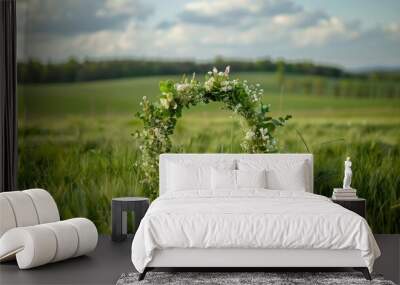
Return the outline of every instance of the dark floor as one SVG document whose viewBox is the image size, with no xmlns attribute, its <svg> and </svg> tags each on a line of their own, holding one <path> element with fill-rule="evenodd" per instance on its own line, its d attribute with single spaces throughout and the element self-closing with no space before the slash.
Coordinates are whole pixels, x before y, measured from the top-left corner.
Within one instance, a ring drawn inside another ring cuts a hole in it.
<svg viewBox="0 0 400 285">
<path fill-rule="evenodd" d="M 121 274 L 125 272 L 135 271 L 130 259 L 130 253 L 131 239 L 118 243 L 112 242 L 108 236 L 100 236 L 98 246 L 96 250 L 88 256 L 80 257 L 28 270 L 19 270 L 15 262 L 4 263 L 0 265 L 0 285 L 13 284 L 115 284 Z M 374 272 L 383 274 L 386 279 L 392 280 L 396 283 L 400 283 L 400 235 L 375 235 L 377 241 L 382 252 L 382 256 L 376 261 L 375 265 Z"/>
<path fill-rule="evenodd" d="M 122 273 L 135 271 L 130 258 L 131 244 L 132 238 L 120 243 L 112 242 L 110 236 L 100 236 L 96 250 L 87 256 L 83 256 L 27 270 L 19 270 L 15 262 L 0 264 L 0 285 L 17 284 L 115 284 Z"/>
</svg>

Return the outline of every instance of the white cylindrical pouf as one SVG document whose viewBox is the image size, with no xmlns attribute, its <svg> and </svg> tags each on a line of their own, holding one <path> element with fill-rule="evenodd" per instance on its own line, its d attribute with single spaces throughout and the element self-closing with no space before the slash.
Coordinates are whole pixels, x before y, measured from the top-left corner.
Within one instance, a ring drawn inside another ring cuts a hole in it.
<svg viewBox="0 0 400 285">
<path fill-rule="evenodd" d="M 85 254 L 95 249 L 97 245 L 98 238 L 98 234 L 97 229 L 94 223 L 87 219 L 83 218 L 75 218 L 63 221 L 69 223 L 77 230 L 79 241 L 78 247 L 79 247 L 74 256 L 77 256 Z"/>
<path fill-rule="evenodd" d="M 14 213 L 17 227 L 22 227 L 35 225 L 39 223 L 37 213 L 34 205 L 32 200 L 29 195 L 20 191 L 13 191 L 9 192 L 4 192 L 0 194 L 9 201 Z"/>
<path fill-rule="evenodd" d="M 0 193 L 0 238 L 6 232 L 10 229 L 15 228 L 16 226 L 16 222 L 13 210 L 10 203 L 7 198 L 2 196 L 2 193 Z"/>
<path fill-rule="evenodd" d="M 29 227 L 15 228 L 10 230 L 3 235 L 1 239 L 0 254 L 10 255 L 11 254 L 16 254 L 17 263 L 20 269 L 26 269 L 39 266 L 51 262 L 56 254 L 57 244 L 56 237 L 51 229 L 38 225 Z"/>
<path fill-rule="evenodd" d="M 22 192 L 28 195 L 32 200 L 36 209 L 37 215 L 38 215 L 39 223 L 40 224 L 55 222 L 60 220 L 60 218 L 57 206 L 53 198 L 50 193 L 45 190 L 41 189 L 30 189 L 22 191 Z"/>
<path fill-rule="evenodd" d="M 40 225 L 46 227 L 52 230 L 56 236 L 57 246 L 56 254 L 51 262 L 55 262 L 73 257 L 78 249 L 78 235 L 74 227 L 70 224 L 64 221 L 60 221 L 62 222 L 57 222 Z"/>
</svg>

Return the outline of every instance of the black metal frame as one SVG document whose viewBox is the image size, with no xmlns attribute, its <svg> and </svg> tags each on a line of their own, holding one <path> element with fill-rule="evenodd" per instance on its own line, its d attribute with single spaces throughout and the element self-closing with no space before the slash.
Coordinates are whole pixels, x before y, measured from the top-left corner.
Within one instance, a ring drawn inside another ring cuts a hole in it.
<svg viewBox="0 0 400 285">
<path fill-rule="evenodd" d="M 370 280 L 372 280 L 371 276 L 367 267 L 354 267 L 353 269 L 357 271 L 361 271 L 363 274 L 365 278 L 365 279 Z"/>
<path fill-rule="evenodd" d="M 323 272 L 328 270 L 327 269 L 335 270 L 344 269 L 353 269 L 362 273 L 366 280 L 372 280 L 371 276 L 367 267 L 361 267 L 339 268 L 312 268 L 314 267 L 300 268 L 293 267 L 285 268 L 280 267 L 274 268 L 252 268 L 254 267 L 246 268 L 238 268 L 232 267 L 226 268 L 216 267 L 210 268 L 206 267 L 198 268 L 184 267 L 186 268 L 173 268 L 174 270 L 179 271 L 189 271 L 212 272 L 216 271 L 237 272 L 259 272 L 280 271 L 284 272 L 297 271 L 304 272 L 313 270 L 317 272 L 319 271 Z M 156 269 L 162 269 L 156 267 L 145 267 L 144 271 L 139 274 L 138 281 L 142 281 L 145 277 L 148 272 Z M 167 268 L 161 268 L 166 270 Z"/>
<path fill-rule="evenodd" d="M 154 268 L 149 267 L 145 267 L 144 271 L 143 272 L 139 274 L 138 281 L 142 281 L 145 277 L 147 272 L 153 270 Z"/>
<path fill-rule="evenodd" d="M 12 191 L 17 190 L 17 135 L 17 109 L 16 86 L 17 82 L 16 65 L 16 0 L 0 0 L 0 192 L 5 191 Z"/>
</svg>

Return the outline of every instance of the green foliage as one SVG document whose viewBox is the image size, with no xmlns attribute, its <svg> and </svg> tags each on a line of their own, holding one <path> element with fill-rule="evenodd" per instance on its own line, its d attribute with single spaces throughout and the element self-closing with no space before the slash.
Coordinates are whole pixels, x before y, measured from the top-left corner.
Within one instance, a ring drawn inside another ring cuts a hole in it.
<svg viewBox="0 0 400 285">
<path fill-rule="evenodd" d="M 170 80 L 162 81 L 160 85 L 161 95 L 158 102 L 151 103 L 145 95 L 141 103 L 142 109 L 137 115 L 143 123 L 144 129 L 136 132 L 135 136 L 139 139 L 141 155 L 136 163 L 143 173 L 143 183 L 146 195 L 153 199 L 157 197 L 159 186 L 158 163 L 160 154 L 171 152 L 173 147 L 170 137 L 174 132 L 178 120 L 182 115 L 183 109 L 191 107 L 201 103 L 219 102 L 223 103 L 225 108 L 245 119 L 247 131 L 241 146 L 244 151 L 250 153 L 268 153 L 277 151 L 277 142 L 273 134 L 276 128 L 284 125 L 291 117 L 290 115 L 274 119 L 268 115 L 269 111 L 269 105 L 264 104 L 262 100 L 263 91 L 258 84 L 248 84 L 247 80 L 241 81 L 237 79 L 231 80 L 229 76 L 230 67 L 228 66 L 224 72 L 220 72 L 215 68 L 206 75 L 204 83 L 196 80 L 194 74 L 190 81 L 185 76 L 180 82 L 176 83 Z"/>
</svg>

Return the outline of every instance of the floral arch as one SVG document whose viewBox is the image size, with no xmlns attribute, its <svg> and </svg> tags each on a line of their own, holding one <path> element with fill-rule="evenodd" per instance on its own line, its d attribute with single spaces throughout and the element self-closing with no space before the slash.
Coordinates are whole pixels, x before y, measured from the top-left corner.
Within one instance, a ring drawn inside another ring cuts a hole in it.
<svg viewBox="0 0 400 285">
<path fill-rule="evenodd" d="M 206 74 L 204 83 L 196 80 L 195 75 L 190 79 L 184 77 L 181 81 L 176 83 L 170 80 L 160 82 L 161 95 L 158 102 L 150 102 L 145 95 L 141 103 L 142 109 L 137 115 L 144 124 L 143 129 L 136 132 L 134 136 L 140 140 L 140 150 L 137 165 L 141 170 L 143 175 L 142 180 L 146 195 L 152 199 L 158 197 L 158 183 L 159 179 L 158 168 L 158 158 L 161 153 L 169 153 L 172 149 L 172 143 L 170 137 L 174 132 L 177 121 L 182 115 L 182 110 L 202 103 L 221 102 L 228 109 L 245 119 L 248 128 L 241 144 L 243 152 L 252 153 L 269 153 L 277 151 L 277 142 L 273 135 L 274 129 L 285 124 L 285 122 L 292 117 L 289 115 L 275 119 L 268 115 L 270 105 L 264 104 L 262 100 L 263 92 L 259 84 L 248 84 L 246 80 L 230 79 L 229 74 L 230 69 L 228 65 L 224 72 L 220 72 L 215 68 Z"/>
</svg>

